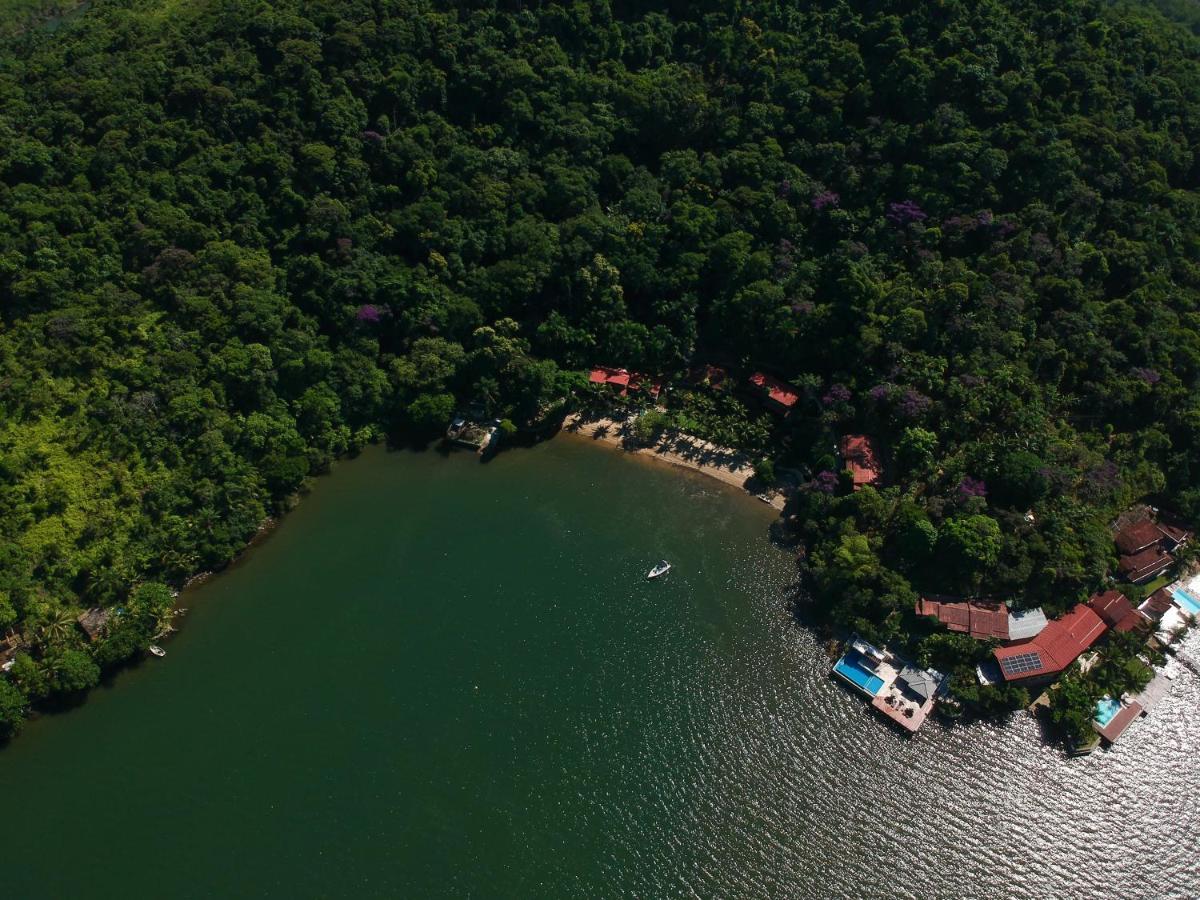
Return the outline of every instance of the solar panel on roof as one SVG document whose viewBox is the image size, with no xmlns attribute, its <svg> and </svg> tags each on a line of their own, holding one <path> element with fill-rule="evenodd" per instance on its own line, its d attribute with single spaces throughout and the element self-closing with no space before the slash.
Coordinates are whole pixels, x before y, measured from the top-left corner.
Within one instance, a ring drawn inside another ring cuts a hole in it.
<svg viewBox="0 0 1200 900">
<path fill-rule="evenodd" d="M 1031 651 L 1007 657 L 1000 662 L 1006 675 L 1018 675 L 1041 669 L 1042 663 L 1039 653 L 1035 651 Z"/>
</svg>

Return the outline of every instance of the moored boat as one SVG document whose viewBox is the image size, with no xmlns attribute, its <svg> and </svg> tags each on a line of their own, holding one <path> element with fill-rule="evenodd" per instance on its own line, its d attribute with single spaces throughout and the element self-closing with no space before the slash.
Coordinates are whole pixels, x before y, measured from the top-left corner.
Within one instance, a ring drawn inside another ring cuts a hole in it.
<svg viewBox="0 0 1200 900">
<path fill-rule="evenodd" d="M 671 564 L 665 560 L 661 560 L 658 564 L 653 567 L 648 573 L 647 578 L 654 579 L 666 574 L 671 568 Z"/>
</svg>

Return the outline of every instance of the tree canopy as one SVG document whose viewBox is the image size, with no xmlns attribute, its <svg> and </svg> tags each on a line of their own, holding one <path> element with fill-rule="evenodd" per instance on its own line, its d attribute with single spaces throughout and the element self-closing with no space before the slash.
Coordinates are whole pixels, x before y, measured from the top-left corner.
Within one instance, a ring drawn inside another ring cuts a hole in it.
<svg viewBox="0 0 1200 900">
<path fill-rule="evenodd" d="M 798 469 L 834 470 L 829 448 L 838 433 L 867 430 L 889 447 L 890 488 L 843 496 L 835 473 L 804 494 L 797 516 L 841 621 L 887 632 L 919 589 L 978 589 L 1059 608 L 1097 584 L 1113 563 L 1105 523 L 1133 499 L 1163 495 L 1194 520 L 1200 513 L 1200 56 L 1195 35 L 1149 8 L 1081 0 L 949 0 L 936 4 L 770 0 L 507 2 L 476 0 L 218 0 L 182 5 L 146 0 L 98 0 L 63 24 L 0 37 L 0 621 L 31 637 L 11 680 L 25 698 L 95 682 L 81 655 L 110 666 L 146 642 L 149 618 L 120 622 L 95 646 L 55 635 L 54 622 L 85 607 L 130 608 L 139 583 L 173 584 L 226 562 L 315 472 L 385 432 L 437 432 L 460 401 L 479 401 L 495 416 L 526 424 L 581 381 L 573 372 L 597 361 L 675 377 L 696 361 L 769 370 L 799 386 L 804 400 L 786 423 L 765 424 L 729 397 L 680 400 L 683 420 Z M 24 704 L 5 688 L 4 718 Z"/>
</svg>

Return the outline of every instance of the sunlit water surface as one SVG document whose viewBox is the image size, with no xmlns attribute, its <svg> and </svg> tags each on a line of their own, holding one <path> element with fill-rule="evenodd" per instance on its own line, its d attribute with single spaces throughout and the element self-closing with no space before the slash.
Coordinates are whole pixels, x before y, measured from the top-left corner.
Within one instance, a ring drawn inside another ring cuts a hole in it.
<svg viewBox="0 0 1200 900">
<path fill-rule="evenodd" d="M 1072 761 L 1044 744 L 1036 724 L 1023 714 L 1006 727 L 930 725 L 913 741 L 894 732 L 829 679 L 824 650 L 785 611 L 794 565 L 768 538 L 771 510 L 705 479 L 564 438 L 481 465 L 472 456 L 371 452 L 338 468 L 247 560 L 184 597 L 191 612 L 164 660 L 149 660 L 69 714 L 42 718 L 0 755 L 0 897 L 404 896 L 409 897 L 1195 896 L 1200 893 L 1200 680 L 1182 667 L 1163 706 L 1132 727 L 1115 750 Z M 675 563 L 667 579 L 647 584 L 643 573 L 662 556 Z"/>
</svg>

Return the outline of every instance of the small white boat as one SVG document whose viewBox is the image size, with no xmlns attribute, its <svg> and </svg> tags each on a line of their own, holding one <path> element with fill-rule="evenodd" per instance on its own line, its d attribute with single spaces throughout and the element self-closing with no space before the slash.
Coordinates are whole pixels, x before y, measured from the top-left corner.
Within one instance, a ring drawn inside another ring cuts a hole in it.
<svg viewBox="0 0 1200 900">
<path fill-rule="evenodd" d="M 671 564 L 665 560 L 661 560 L 658 564 L 653 567 L 648 573 L 647 578 L 652 579 L 659 577 L 667 573 L 671 568 Z"/>
<path fill-rule="evenodd" d="M 157 645 L 151 644 L 148 649 L 150 653 L 157 657 L 165 657 L 166 653 L 164 649 Z"/>
</svg>

